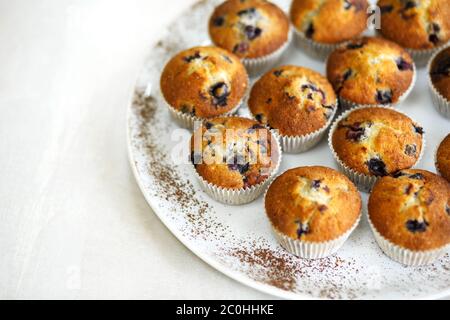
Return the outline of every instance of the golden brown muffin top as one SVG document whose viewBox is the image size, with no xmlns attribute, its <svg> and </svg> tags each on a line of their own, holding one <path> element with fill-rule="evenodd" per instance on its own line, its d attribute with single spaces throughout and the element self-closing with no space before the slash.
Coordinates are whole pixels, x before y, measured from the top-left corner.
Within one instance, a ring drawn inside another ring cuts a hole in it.
<svg viewBox="0 0 450 320">
<path fill-rule="evenodd" d="M 191 160 L 200 176 L 209 183 L 227 189 L 236 189 L 249 188 L 265 181 L 277 166 L 280 156 L 277 144 L 269 130 L 253 120 L 239 117 L 226 117 L 207 120 L 204 125 L 195 131 L 191 140 Z"/>
<path fill-rule="evenodd" d="M 378 232 L 386 239 L 401 247 L 415 251 L 420 251 L 436 249 L 450 244 L 450 184 L 442 178 L 430 172 L 422 170 L 405 170 L 398 172 L 394 177 L 384 177 L 376 183 L 369 199 L 368 207 L 370 219 Z"/>
<path fill-rule="evenodd" d="M 385 105 L 398 102 L 399 98 L 407 91 L 413 82 L 414 74 L 414 63 L 411 57 L 406 51 L 396 44 L 378 37 L 364 37 L 352 41 L 348 44 L 334 51 L 329 57 L 327 67 L 327 75 L 337 94 L 344 99 L 360 104 L 375 105 Z"/>
<path fill-rule="evenodd" d="M 409 0 L 379 0 L 378 5 L 381 10 L 381 32 L 383 36 L 393 41 L 406 48 L 417 49 L 428 49 L 436 47 L 446 43 L 450 38 L 450 1 L 446 0 L 417 0 L 413 1 Z"/>
<path fill-rule="evenodd" d="M 438 54 L 433 60 L 431 66 L 430 74 L 432 82 L 436 90 L 445 98 L 450 101 L 450 47 L 447 47 Z"/>
<path fill-rule="evenodd" d="M 268 1 L 260 0 L 228 0 L 216 8 L 209 22 L 209 31 L 211 39 L 216 45 L 234 53 L 241 58 L 257 58 L 269 55 L 284 45 L 288 40 L 290 24 L 289 20 L 283 11 L 274 4 Z"/>
<path fill-rule="evenodd" d="M 441 175 L 448 181 L 450 182 L 450 133 L 442 142 L 439 147 L 436 156 L 436 167 Z"/>
<path fill-rule="evenodd" d="M 385 176 L 393 173 L 399 170 L 410 168 L 415 165 L 420 156 L 423 145 L 423 129 L 408 117 L 392 109 L 377 107 L 367 108 L 356 109 L 338 123 L 335 131 L 332 137 L 332 145 L 340 160 L 348 167 L 359 173 L 374 176 Z"/>
<path fill-rule="evenodd" d="M 244 97 L 248 86 L 248 76 L 245 68 L 239 59 L 234 55 L 222 49 L 214 47 L 197 47 L 181 52 L 171 59 L 165 67 L 161 77 L 161 90 L 167 103 L 177 110 L 201 118 L 209 118 L 225 114 L 238 106 Z"/>
<path fill-rule="evenodd" d="M 291 169 L 283 174 L 274 181 L 266 194 L 265 203 L 266 212 L 274 228 L 280 232 L 291 238 L 307 242 L 323 242 L 337 239 L 351 229 L 359 218 L 362 204 L 360 195 L 352 182 L 344 175 L 330 168 L 315 166 Z"/>
<path fill-rule="evenodd" d="M 367 11 L 369 3 L 365 0 L 294 0 L 291 7 L 290 14 L 291 20 L 295 28 L 309 38 L 317 42 L 322 43 L 334 44 L 346 41 L 358 36 L 366 30 L 368 16 Z"/>
<path fill-rule="evenodd" d="M 273 69 L 256 82 L 251 91 L 250 98 L 248 103 L 251 112 L 257 121 L 274 129 L 278 129 L 280 134 L 284 136 L 302 136 L 316 131 L 324 127 L 334 113 L 336 106 L 336 96 L 332 87 L 325 77 L 316 72 L 306 68 L 291 66 L 286 66 Z"/>
</svg>

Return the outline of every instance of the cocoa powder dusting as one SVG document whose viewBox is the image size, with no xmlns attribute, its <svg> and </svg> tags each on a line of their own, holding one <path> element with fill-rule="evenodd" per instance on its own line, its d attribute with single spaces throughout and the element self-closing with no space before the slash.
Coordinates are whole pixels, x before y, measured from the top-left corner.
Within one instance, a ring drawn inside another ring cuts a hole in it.
<svg viewBox="0 0 450 320">
<path fill-rule="evenodd" d="M 147 173 L 151 176 L 158 182 L 153 185 L 153 196 L 161 198 L 165 200 L 169 203 L 173 204 L 172 212 L 177 212 L 181 209 L 179 213 L 187 219 L 189 228 L 183 231 L 185 235 L 194 238 L 210 239 L 212 237 L 219 239 L 224 237 L 224 232 L 228 231 L 226 226 L 214 219 L 212 210 L 210 206 L 207 202 L 199 200 L 192 183 L 180 175 L 168 159 L 168 153 L 158 142 L 159 140 L 152 133 L 159 123 L 156 119 L 157 105 L 157 100 L 152 96 L 147 96 L 142 92 L 136 92 L 133 103 L 133 107 L 140 120 L 137 137 L 140 139 L 133 139 L 136 143 L 144 141 L 139 147 L 143 149 L 148 159 L 147 169 Z"/>
</svg>

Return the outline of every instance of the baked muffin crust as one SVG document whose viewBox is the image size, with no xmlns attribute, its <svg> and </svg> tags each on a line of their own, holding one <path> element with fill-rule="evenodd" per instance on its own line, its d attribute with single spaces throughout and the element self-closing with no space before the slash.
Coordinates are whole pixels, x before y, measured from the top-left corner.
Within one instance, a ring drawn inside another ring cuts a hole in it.
<svg viewBox="0 0 450 320">
<path fill-rule="evenodd" d="M 323 128 L 333 114 L 336 107 L 336 96 L 332 87 L 325 77 L 314 71 L 306 68 L 291 66 L 285 66 L 273 69 L 264 75 L 261 79 L 256 82 L 251 91 L 249 102 L 249 108 L 257 121 L 272 128 L 278 129 L 280 134 L 286 136 L 300 136 L 308 134 Z"/>
<path fill-rule="evenodd" d="M 403 0 L 379 0 L 378 5 L 381 10 L 381 32 L 383 36 L 393 41 L 406 48 L 415 49 L 430 49 L 445 44 L 450 38 L 450 2 L 446 0 L 407 1 Z"/>
<path fill-rule="evenodd" d="M 290 12 L 291 21 L 296 29 L 304 34 L 308 38 L 320 43 L 334 44 L 346 41 L 360 35 L 366 29 L 368 16 L 367 14 L 368 4 L 367 0 L 294 0 L 291 7 Z"/>
<path fill-rule="evenodd" d="M 265 203 L 266 212 L 274 228 L 292 239 L 310 242 L 323 242 L 339 238 L 353 227 L 360 215 L 361 207 L 361 198 L 356 188 L 346 176 L 330 168 L 316 166 L 291 169 L 283 174 L 274 181 L 266 194 Z"/>
<path fill-rule="evenodd" d="M 425 170 L 404 170 L 397 173 L 392 177 L 385 177 L 379 180 L 375 185 L 369 200 L 369 216 L 377 231 L 388 240 L 401 247 L 415 251 L 420 251 L 436 249 L 444 246 L 450 243 L 450 185 L 442 178 Z"/>
<path fill-rule="evenodd" d="M 378 37 L 364 37 L 352 41 L 347 45 L 341 47 L 333 52 L 328 59 L 327 70 L 327 75 L 328 79 L 332 84 L 338 96 L 347 100 L 358 104 L 373 105 L 386 105 L 399 102 L 400 97 L 411 87 L 414 77 L 414 63 L 410 55 L 398 45 L 394 43 Z"/>
<path fill-rule="evenodd" d="M 161 90 L 164 97 L 168 104 L 177 110 L 201 118 L 209 118 L 225 114 L 237 107 L 244 97 L 248 87 L 248 76 L 245 68 L 239 59 L 234 55 L 222 49 L 214 47 L 195 47 L 178 54 L 168 62 L 163 71 L 161 78 Z"/>
<path fill-rule="evenodd" d="M 448 47 L 441 51 L 435 58 L 431 63 L 431 67 L 430 74 L 433 86 L 444 98 L 450 101 L 450 47 Z"/>
<path fill-rule="evenodd" d="M 423 147 L 423 129 L 406 116 L 392 109 L 377 107 L 367 108 L 356 109 L 338 123 L 332 137 L 332 144 L 335 151 L 341 161 L 348 167 L 359 173 L 371 176 L 385 176 L 400 170 L 410 168 L 415 165 L 419 158 Z"/>
<path fill-rule="evenodd" d="M 436 156 L 436 167 L 441 175 L 449 182 L 450 182 L 450 133 L 442 142 L 439 147 Z"/>
<path fill-rule="evenodd" d="M 280 158 L 278 147 L 269 130 L 251 119 L 236 117 L 223 117 L 207 120 L 204 125 L 196 130 L 191 140 L 191 160 L 200 176 L 209 183 L 227 189 L 239 189 L 248 188 L 266 181 L 276 167 Z"/>
<path fill-rule="evenodd" d="M 257 58 L 269 55 L 287 43 L 289 34 L 289 20 L 283 11 L 274 4 L 268 1 L 258 0 L 228 0 L 216 8 L 209 22 L 209 31 L 212 41 L 218 46 L 232 52 L 241 58 Z"/>
</svg>

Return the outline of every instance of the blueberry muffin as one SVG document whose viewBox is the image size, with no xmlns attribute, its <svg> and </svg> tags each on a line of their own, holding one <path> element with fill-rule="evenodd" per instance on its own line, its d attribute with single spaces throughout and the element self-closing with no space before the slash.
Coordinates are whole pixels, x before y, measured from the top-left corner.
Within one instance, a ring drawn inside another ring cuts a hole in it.
<svg viewBox="0 0 450 320">
<path fill-rule="evenodd" d="M 370 221 L 378 242 L 385 253 L 395 260 L 408 265 L 419 265 L 431 263 L 444 252 L 446 247 L 450 244 L 450 184 L 439 176 L 424 170 L 404 170 L 396 173 L 392 176 L 384 177 L 377 182 L 370 197 L 368 207 Z"/>
<path fill-rule="evenodd" d="M 342 46 L 331 54 L 328 60 L 327 67 L 327 75 L 342 103 L 343 108 L 360 105 L 394 105 L 400 103 L 406 96 L 412 88 L 415 78 L 415 66 L 411 57 L 406 51 L 396 44 L 378 37 L 363 37 L 363 38 L 352 40 L 349 44 Z"/>
<path fill-rule="evenodd" d="M 419 160 L 424 146 L 424 129 L 405 115 L 390 108 L 371 107 L 369 108 L 362 108 L 346 112 L 333 126 L 330 136 L 331 148 L 338 162 L 346 173 L 364 190 L 370 189 L 377 177 L 387 176 L 399 170 L 412 168 Z M 359 175 L 367 179 L 359 181 Z"/>
<path fill-rule="evenodd" d="M 450 46 L 447 46 L 439 52 L 430 60 L 429 69 L 429 83 L 431 90 L 433 101 L 438 110 L 445 116 L 450 117 Z"/>
<path fill-rule="evenodd" d="M 450 133 L 442 142 L 439 147 L 436 154 L 436 167 L 438 171 L 446 180 L 450 182 Z"/>
<path fill-rule="evenodd" d="M 397 43 L 403 47 L 416 50 L 432 49 L 447 43 L 450 38 L 450 1 L 446 0 L 411 1 L 401 0 L 379 0 L 378 5 L 381 10 L 381 34 L 386 38 Z"/>
<path fill-rule="evenodd" d="M 283 66 L 270 71 L 257 81 L 252 88 L 248 104 L 251 112 L 257 121 L 262 124 L 278 130 L 279 134 L 283 137 L 282 144 L 284 151 L 289 152 L 304 151 L 318 142 L 329 125 L 337 107 L 336 95 L 331 85 L 325 77 L 310 69 L 294 66 Z"/>
<path fill-rule="evenodd" d="M 283 247 L 292 253 L 305 258 L 320 258 L 333 253 L 339 249 L 359 222 L 361 209 L 361 197 L 353 183 L 344 175 L 330 168 L 315 166 L 297 168 L 289 170 L 277 178 L 268 189 L 265 199 L 265 209 L 276 236 Z"/>
<path fill-rule="evenodd" d="M 245 67 L 236 56 L 222 49 L 213 47 L 196 47 L 180 53 L 170 60 L 162 72 L 160 85 L 162 93 L 174 116 L 180 119 L 188 119 L 185 124 L 188 128 L 193 126 L 193 122 L 198 119 L 206 119 L 231 113 L 239 107 L 247 92 L 249 80 Z"/>
<path fill-rule="evenodd" d="M 268 1 L 258 0 L 228 0 L 216 8 L 209 21 L 209 30 L 210 36 L 214 44 L 235 54 L 246 62 L 256 59 L 266 57 L 284 48 L 288 42 L 290 28 L 289 19 L 280 8 Z"/>
<path fill-rule="evenodd" d="M 222 202 L 235 204 L 248 202 L 256 198 L 263 190 L 264 186 L 275 173 L 280 163 L 281 153 L 277 140 L 266 127 L 251 119 L 236 117 L 221 117 L 208 120 L 194 132 L 191 141 L 191 160 L 200 179 L 207 192 L 214 198 Z M 249 196 L 248 192 L 252 192 Z"/>
<path fill-rule="evenodd" d="M 336 45 L 354 38 L 362 34 L 366 30 L 368 17 L 367 10 L 369 5 L 367 0 L 294 0 L 291 6 L 290 13 L 290 17 L 301 45 L 303 40 L 310 39 L 312 47 L 322 48 L 324 51 L 322 57 L 329 53 Z M 317 44 L 322 44 L 322 46 L 317 46 Z"/>
</svg>

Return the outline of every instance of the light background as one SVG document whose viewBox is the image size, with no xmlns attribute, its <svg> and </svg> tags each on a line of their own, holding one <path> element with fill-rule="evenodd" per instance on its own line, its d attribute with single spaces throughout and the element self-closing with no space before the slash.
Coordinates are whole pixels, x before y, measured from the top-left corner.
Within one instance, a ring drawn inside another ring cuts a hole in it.
<svg viewBox="0 0 450 320">
<path fill-rule="evenodd" d="M 269 297 L 239 284 L 207 266 L 175 239 L 152 212 L 138 189 L 128 165 L 125 124 L 126 109 L 137 74 L 148 51 L 166 25 L 194 1 L 190 0 L 0 0 L 0 299 L 34 298 L 91 299 L 97 298 L 234 299 L 256 299 Z"/>
</svg>

